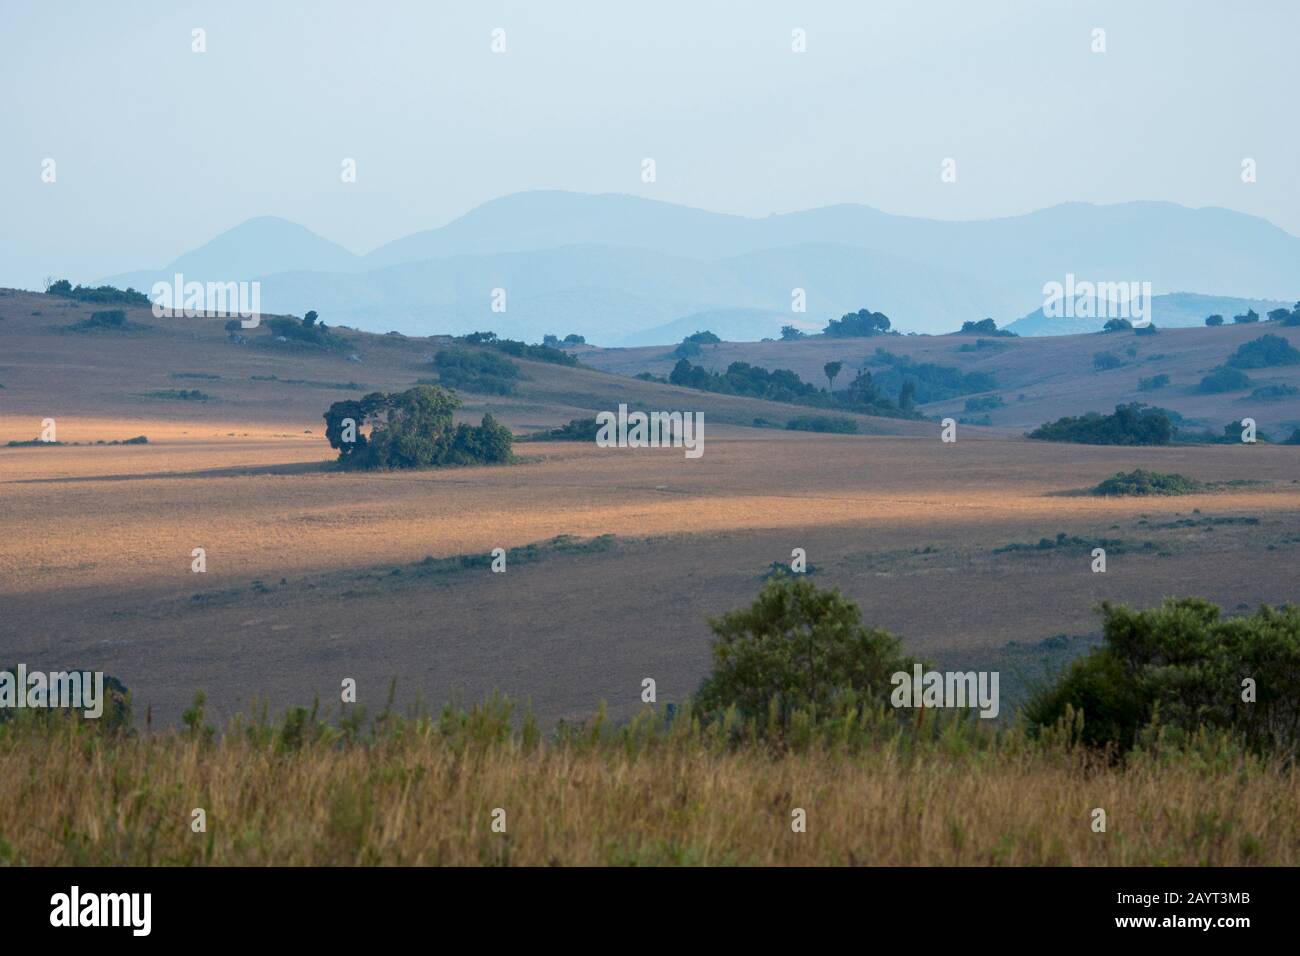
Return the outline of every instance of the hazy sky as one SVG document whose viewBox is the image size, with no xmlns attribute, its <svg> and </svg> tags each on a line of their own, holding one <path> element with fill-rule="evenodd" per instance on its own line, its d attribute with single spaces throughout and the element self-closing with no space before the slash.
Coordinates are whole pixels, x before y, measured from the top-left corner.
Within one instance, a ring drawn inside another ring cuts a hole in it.
<svg viewBox="0 0 1300 956">
<path fill-rule="evenodd" d="M 755 217 L 842 201 L 933 218 L 978 218 L 1018 213 L 1066 201 L 1170 200 L 1192 206 L 1218 205 L 1256 214 L 1300 235 L 1300 109 L 1296 105 L 1300 2 L 1064 2 L 813 0 L 780 3 L 739 0 L 410 2 L 79 2 L 0 0 L 0 285 L 35 287 L 47 273 L 85 281 L 120 271 L 156 267 L 251 216 L 282 215 L 360 253 L 409 232 L 443 224 L 487 199 L 528 188 L 627 193 Z M 957 183 L 941 183 L 940 164 L 947 156 L 957 160 Z M 657 160 L 657 183 L 640 182 L 642 158 Z M 357 183 L 340 182 L 341 162 L 357 160 Z M 1241 182 L 1241 161 L 1256 159 L 1258 182 Z M 508 53 L 491 52 L 491 31 L 504 28 Z M 206 29 L 207 53 L 190 50 L 195 27 Z M 806 30 L 807 53 L 791 52 L 793 29 Z M 56 183 L 41 182 L 42 160 L 56 160 Z M 1106 53 L 1091 52 L 1095 27 L 1105 29 Z"/>
</svg>

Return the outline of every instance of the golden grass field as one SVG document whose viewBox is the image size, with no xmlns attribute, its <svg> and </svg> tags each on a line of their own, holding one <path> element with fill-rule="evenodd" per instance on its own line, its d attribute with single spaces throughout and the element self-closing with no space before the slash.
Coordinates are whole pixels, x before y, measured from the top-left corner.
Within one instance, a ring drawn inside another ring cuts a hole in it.
<svg viewBox="0 0 1300 956">
<path fill-rule="evenodd" d="M 1300 860 L 1300 775 L 1205 741 L 1183 752 L 1136 752 L 1120 767 L 1053 744 L 1032 744 L 1016 731 L 995 736 L 958 727 L 919 742 L 879 734 L 866 748 L 831 739 L 781 751 L 758 745 L 722 746 L 695 725 L 644 733 L 583 730 L 561 744 L 510 731 L 502 711 L 489 706 L 467 719 L 415 720 L 342 744 L 336 734 L 315 738 L 309 722 L 292 745 L 254 718 L 210 744 L 174 733 L 123 740 L 37 728 L 0 738 L 0 774 L 11 783 L 0 801 L 0 863 L 59 865 L 775 865 L 1174 866 L 1296 865 Z M 1106 812 L 1104 833 L 1093 828 L 1097 808 Z M 804 831 L 795 833 L 795 810 L 804 810 Z M 204 810 L 204 830 L 193 826 L 195 808 Z"/>
</svg>

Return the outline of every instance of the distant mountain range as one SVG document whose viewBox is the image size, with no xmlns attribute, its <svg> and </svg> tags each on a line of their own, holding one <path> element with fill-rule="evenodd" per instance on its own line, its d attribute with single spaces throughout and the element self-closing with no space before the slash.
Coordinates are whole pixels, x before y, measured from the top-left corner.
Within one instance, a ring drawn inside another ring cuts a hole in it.
<svg viewBox="0 0 1300 956">
<path fill-rule="evenodd" d="M 1156 295 L 1190 289 L 1208 295 L 1294 302 L 1300 295 L 1300 239 L 1259 218 L 1218 208 L 1192 209 L 1168 203 L 1141 202 L 1102 206 L 1073 203 L 1005 219 L 953 222 L 894 216 L 861 205 L 842 205 L 753 219 L 627 196 L 546 191 L 515 194 L 485 203 L 443 227 L 403 237 L 360 256 L 285 219 L 253 218 L 162 267 L 98 280 L 144 290 L 180 271 L 187 281 L 261 281 L 263 311 L 299 314 L 315 308 L 325 321 L 369 330 L 427 334 L 490 329 L 505 336 L 535 340 L 546 334 L 580 333 L 596 344 L 660 344 L 715 323 L 718 334 L 740 341 L 775 336 L 785 323 L 811 330 L 862 306 L 887 313 L 903 331 L 948 332 L 969 319 L 1019 320 L 1021 334 L 1057 334 L 1069 330 L 1042 319 L 1043 285 L 1071 274 L 1095 281 L 1150 281 Z M 505 289 L 505 311 L 492 311 L 493 289 Z M 792 311 L 796 288 L 805 290 L 806 312 Z"/>
</svg>

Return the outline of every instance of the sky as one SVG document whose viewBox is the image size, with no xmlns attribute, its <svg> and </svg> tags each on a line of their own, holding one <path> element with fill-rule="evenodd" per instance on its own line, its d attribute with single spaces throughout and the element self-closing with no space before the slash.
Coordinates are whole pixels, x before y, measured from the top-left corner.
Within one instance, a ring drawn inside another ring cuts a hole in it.
<svg viewBox="0 0 1300 956">
<path fill-rule="evenodd" d="M 118 272 L 158 267 L 252 216 L 279 215 L 361 254 L 399 236 L 444 224 L 489 199 L 530 188 L 626 193 L 754 217 L 846 202 L 941 220 L 1007 216 L 1070 201 L 1162 200 L 1246 211 L 1300 235 L 1300 112 L 1295 103 L 1300 6 L 1292 0 L 1103 2 L 658 0 L 654 3 L 548 0 L 114 2 L 0 1 L 0 286 L 38 288 L 46 275 L 88 281 Z M 343 160 L 356 160 L 356 182 L 342 182 Z M 955 159 L 956 182 L 942 182 L 942 163 Z M 641 181 L 644 158 L 655 160 L 655 182 Z M 1244 159 L 1255 160 L 1256 182 L 1242 182 Z M 205 30 L 206 52 L 193 52 L 195 29 Z M 805 31 L 806 52 L 792 50 L 794 30 Z M 504 31 L 505 53 L 491 49 L 497 29 Z M 1097 29 L 1104 30 L 1105 52 L 1094 52 Z"/>
</svg>

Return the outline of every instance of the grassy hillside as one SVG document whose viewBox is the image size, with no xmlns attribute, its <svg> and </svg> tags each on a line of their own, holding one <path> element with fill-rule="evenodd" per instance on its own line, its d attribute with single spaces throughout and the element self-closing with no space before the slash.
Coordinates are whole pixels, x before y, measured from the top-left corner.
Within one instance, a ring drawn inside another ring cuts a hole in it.
<svg viewBox="0 0 1300 956">
<path fill-rule="evenodd" d="M 841 389 L 860 366 L 876 373 L 888 367 L 875 358 L 877 348 L 921 362 L 994 375 L 997 389 L 919 406 L 926 415 L 987 416 L 991 425 L 1022 431 L 1052 420 L 1089 411 L 1111 412 L 1117 404 L 1138 401 L 1173 409 L 1189 419 L 1218 431 L 1229 421 L 1254 416 L 1263 431 L 1287 434 L 1300 423 L 1300 394 L 1271 399 L 1251 399 L 1254 388 L 1276 383 L 1300 388 L 1300 366 L 1261 369 L 1251 373 L 1252 386 L 1229 393 L 1207 395 L 1198 388 L 1201 378 L 1226 361 L 1239 346 L 1268 333 L 1280 336 L 1300 347 L 1300 328 L 1279 327 L 1275 322 L 1208 328 L 1162 329 L 1155 335 L 1139 336 L 1131 332 L 1027 338 L 993 338 L 964 335 L 936 336 L 884 336 L 856 339 L 818 336 L 791 342 L 728 343 L 707 347 L 691 362 L 722 371 L 733 361 L 791 369 L 807 381 L 825 385 L 823 366 L 830 361 L 843 361 L 844 369 L 835 384 Z M 672 346 L 609 350 L 586 346 L 573 351 L 586 364 L 616 373 L 668 375 L 676 361 Z M 966 398 L 1000 395 L 1002 405 L 967 413 Z M 1106 351 L 1116 356 L 1118 367 L 1098 372 L 1093 359 Z M 1143 390 L 1142 380 L 1167 374 L 1170 384 L 1157 390 Z"/>
<path fill-rule="evenodd" d="M 436 377 L 432 356 L 453 344 L 448 337 L 410 338 L 350 331 L 331 325 L 347 345 L 329 351 L 274 341 L 266 316 L 261 328 L 237 332 L 248 341 L 234 345 L 222 318 L 154 318 L 148 307 L 125 308 L 130 331 L 75 332 L 69 329 L 101 307 L 34 293 L 0 289 L 0 440 L 33 439 L 43 418 L 54 417 L 75 425 L 77 419 L 97 418 L 110 407 L 121 420 L 199 423 L 288 426 L 305 437 L 323 435 L 322 413 L 331 402 L 369 392 L 404 390 L 423 378 Z M 708 424 L 750 426 L 757 417 L 779 425 L 802 411 L 790 405 L 677 388 L 598 370 L 515 359 L 522 372 L 516 394 L 501 396 L 464 390 L 463 419 L 476 421 L 487 410 L 518 432 L 540 430 L 622 404 L 650 409 L 703 411 Z M 912 422 L 856 416 L 861 434 L 919 434 L 931 428 Z M 165 393 L 197 389 L 208 398 L 182 402 Z"/>
</svg>

